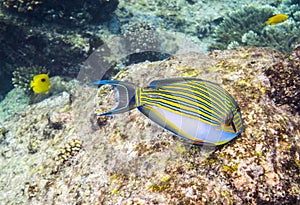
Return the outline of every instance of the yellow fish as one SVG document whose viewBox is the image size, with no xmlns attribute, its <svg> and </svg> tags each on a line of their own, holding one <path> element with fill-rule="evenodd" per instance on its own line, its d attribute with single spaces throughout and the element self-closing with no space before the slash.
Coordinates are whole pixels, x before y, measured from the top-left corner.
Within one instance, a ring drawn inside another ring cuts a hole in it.
<svg viewBox="0 0 300 205">
<path fill-rule="evenodd" d="M 282 22 L 288 19 L 288 15 L 282 14 L 278 14 L 276 15 L 275 15 L 269 18 L 265 23 L 265 24 L 270 25 L 274 25 Z"/>
<path fill-rule="evenodd" d="M 50 80 L 48 74 L 39 74 L 34 76 L 32 81 L 30 82 L 30 86 L 34 92 L 38 94 L 43 93 L 44 93 L 48 94 L 48 90 L 49 90 L 51 86 L 50 85 Z"/>
</svg>

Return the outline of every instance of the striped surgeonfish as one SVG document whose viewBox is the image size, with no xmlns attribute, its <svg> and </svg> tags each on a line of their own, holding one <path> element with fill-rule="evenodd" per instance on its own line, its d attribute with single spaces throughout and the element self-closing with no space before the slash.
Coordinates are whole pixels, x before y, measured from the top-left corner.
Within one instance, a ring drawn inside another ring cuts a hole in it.
<svg viewBox="0 0 300 205">
<path fill-rule="evenodd" d="M 221 145 L 226 143 L 240 134 L 244 129 L 240 110 L 238 105 L 228 92 L 218 85 L 211 82 L 195 78 L 171 78 L 152 81 L 149 87 L 144 88 L 140 88 L 131 83 L 115 80 L 100 80 L 89 85 L 102 85 L 106 84 L 111 85 L 118 90 L 119 99 L 118 106 L 112 110 L 96 115 L 103 116 L 126 112 L 132 109 L 136 108 L 146 116 L 159 125 L 190 143 L 200 145 Z"/>
</svg>

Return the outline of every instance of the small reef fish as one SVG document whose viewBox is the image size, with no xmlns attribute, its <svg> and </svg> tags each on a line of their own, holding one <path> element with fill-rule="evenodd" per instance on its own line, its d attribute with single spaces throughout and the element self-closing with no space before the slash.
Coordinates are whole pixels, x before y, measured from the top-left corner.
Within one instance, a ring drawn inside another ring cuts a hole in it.
<svg viewBox="0 0 300 205">
<path fill-rule="evenodd" d="M 207 81 L 195 78 L 170 78 L 152 81 L 149 87 L 144 88 L 140 88 L 131 83 L 115 80 L 102 80 L 88 84 L 91 85 L 103 85 L 107 84 L 112 86 L 118 90 L 119 99 L 118 106 L 112 110 L 96 115 L 103 116 L 121 113 L 137 108 L 141 112 L 147 117 L 165 129 L 182 138 L 189 143 L 197 145 L 223 145 L 239 135 L 244 129 L 241 113 L 238 105 L 228 92 L 217 84 Z"/>
<path fill-rule="evenodd" d="M 288 15 L 282 14 L 278 14 L 276 15 L 275 15 L 269 18 L 265 23 L 265 24 L 270 25 L 274 25 L 282 22 L 288 19 Z"/>
<path fill-rule="evenodd" d="M 38 74 L 34 76 L 32 81 L 30 82 L 30 86 L 34 92 L 34 93 L 41 94 L 39 93 L 44 93 L 48 94 L 48 90 L 49 90 L 51 86 L 50 85 L 50 80 L 48 74 Z"/>
</svg>

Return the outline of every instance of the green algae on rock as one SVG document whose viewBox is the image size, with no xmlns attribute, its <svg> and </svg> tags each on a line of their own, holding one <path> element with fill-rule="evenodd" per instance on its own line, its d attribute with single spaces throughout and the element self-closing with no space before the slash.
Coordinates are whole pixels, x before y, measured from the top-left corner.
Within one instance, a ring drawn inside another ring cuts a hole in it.
<svg viewBox="0 0 300 205">
<path fill-rule="evenodd" d="M 0 147 L 1 154 L 0 159 L 0 182 L 3 186 L 4 195 L 0 195 L 0 203 L 32 203 L 36 204 L 55 203 L 73 204 L 77 203 L 96 204 L 128 204 L 132 203 L 165 204 L 297 204 L 300 190 L 299 163 L 300 150 L 299 113 L 292 113 L 289 104 L 280 105 L 267 93 L 274 88 L 265 72 L 276 63 L 276 58 L 282 54 L 268 48 L 247 48 L 212 52 L 208 56 L 197 53 L 191 53 L 175 56 L 163 61 L 141 63 L 127 67 L 115 76 L 114 79 L 125 80 L 144 86 L 154 79 L 176 76 L 187 76 L 203 78 L 220 84 L 234 96 L 240 106 L 246 126 L 245 132 L 239 137 L 225 146 L 210 149 L 194 147 L 181 143 L 169 133 L 163 130 L 147 120 L 137 112 L 133 111 L 123 115 L 117 115 L 105 119 L 105 123 L 98 126 L 94 110 L 100 109 L 107 110 L 114 106 L 114 94 L 109 87 L 103 86 L 98 90 L 88 87 L 80 86 L 72 90 L 72 104 L 69 95 L 59 98 L 55 96 L 32 106 L 19 115 L 2 122 L 1 126 L 8 130 Z M 66 166 L 55 173 L 51 172 L 56 163 L 55 159 L 61 147 L 74 136 L 78 136 L 83 147 L 78 154 L 70 159 L 70 166 Z M 28 153 L 27 145 L 31 137 L 41 141 L 36 153 Z M 49 115 L 52 122 L 63 122 L 63 129 L 54 129 L 48 121 Z"/>
</svg>

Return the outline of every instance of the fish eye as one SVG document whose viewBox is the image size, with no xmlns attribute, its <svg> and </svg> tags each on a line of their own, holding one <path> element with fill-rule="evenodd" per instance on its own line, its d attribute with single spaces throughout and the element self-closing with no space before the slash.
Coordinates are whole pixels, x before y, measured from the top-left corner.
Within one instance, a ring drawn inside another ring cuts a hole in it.
<svg viewBox="0 0 300 205">
<path fill-rule="evenodd" d="M 41 82 L 45 82 L 46 80 L 47 79 L 43 78 L 42 77 Z"/>
<path fill-rule="evenodd" d="M 240 112 L 240 107 L 238 105 L 236 108 L 237 113 L 238 112 Z"/>
</svg>

